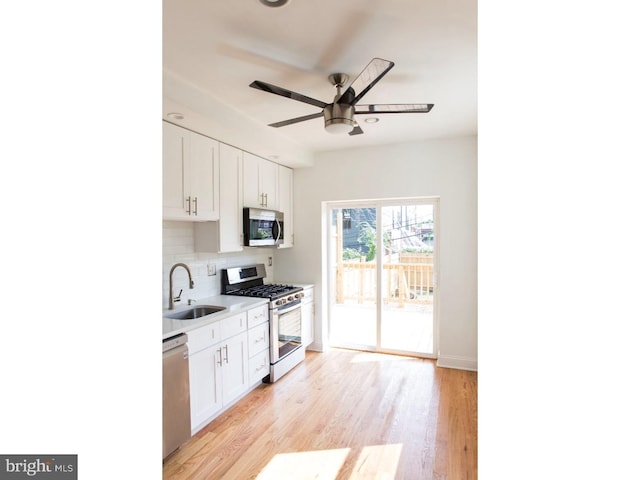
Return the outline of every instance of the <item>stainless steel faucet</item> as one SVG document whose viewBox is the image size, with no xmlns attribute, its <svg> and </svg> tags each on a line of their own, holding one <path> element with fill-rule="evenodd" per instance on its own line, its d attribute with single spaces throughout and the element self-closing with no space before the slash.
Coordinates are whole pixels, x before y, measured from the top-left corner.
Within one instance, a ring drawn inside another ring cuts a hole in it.
<svg viewBox="0 0 640 480">
<path fill-rule="evenodd" d="M 174 270 L 178 267 L 183 267 L 187 271 L 189 278 L 189 288 L 192 289 L 194 288 L 194 284 L 191 273 L 189 268 L 186 264 L 182 263 L 177 263 L 172 266 L 169 275 L 169 308 L 170 310 L 174 308 L 173 285 L 173 274 Z M 179 296 L 174 300 L 179 301 L 180 297 Z"/>
</svg>

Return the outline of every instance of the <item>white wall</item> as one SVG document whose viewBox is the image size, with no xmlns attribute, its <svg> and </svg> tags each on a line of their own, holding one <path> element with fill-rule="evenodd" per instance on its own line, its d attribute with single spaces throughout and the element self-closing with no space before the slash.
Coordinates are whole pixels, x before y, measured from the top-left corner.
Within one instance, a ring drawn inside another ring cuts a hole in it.
<svg viewBox="0 0 640 480">
<path fill-rule="evenodd" d="M 294 169 L 294 221 L 295 245 L 292 249 L 276 251 L 278 268 L 275 281 L 315 283 L 317 290 L 316 298 L 322 298 L 323 265 L 322 260 L 322 235 L 321 202 L 326 201 L 432 196 L 440 197 L 440 211 L 439 348 L 438 365 L 477 370 L 477 136 L 454 139 L 446 139 L 321 153 L 316 156 L 313 167 Z M 316 306 L 315 342 L 312 347 L 321 350 L 326 348 L 326 316 L 320 301 Z"/>
</svg>

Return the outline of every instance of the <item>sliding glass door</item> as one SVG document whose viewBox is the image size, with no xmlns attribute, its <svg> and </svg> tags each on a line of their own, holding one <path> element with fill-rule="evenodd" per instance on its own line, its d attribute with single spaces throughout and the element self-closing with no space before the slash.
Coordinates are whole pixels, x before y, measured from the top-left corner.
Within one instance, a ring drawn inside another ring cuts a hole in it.
<svg viewBox="0 0 640 480">
<path fill-rule="evenodd" d="M 330 343 L 337 345 L 374 350 L 377 344 L 377 275 L 376 268 L 377 228 L 376 207 L 374 205 L 348 208 L 335 208 L 331 210 L 331 228 L 333 240 L 328 243 L 334 249 L 329 258 L 332 263 L 332 276 L 333 284 L 330 311 Z"/>
<path fill-rule="evenodd" d="M 379 201 L 368 204 L 358 203 L 329 204 L 329 221 L 328 262 L 330 294 L 329 309 L 329 338 L 331 345 L 368 350 L 433 357 L 435 353 L 435 310 L 437 287 L 436 235 L 437 199 L 426 199 L 419 201 L 413 199 L 409 201 Z"/>
</svg>

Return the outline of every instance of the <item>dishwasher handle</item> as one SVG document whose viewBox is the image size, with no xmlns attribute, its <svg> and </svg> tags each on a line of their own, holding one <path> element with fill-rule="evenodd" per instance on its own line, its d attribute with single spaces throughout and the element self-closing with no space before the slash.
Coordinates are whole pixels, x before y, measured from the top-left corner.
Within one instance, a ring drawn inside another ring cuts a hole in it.
<svg viewBox="0 0 640 480">
<path fill-rule="evenodd" d="M 179 347 L 187 343 L 188 338 L 186 334 L 182 333 L 165 339 L 163 339 L 163 353 Z"/>
</svg>

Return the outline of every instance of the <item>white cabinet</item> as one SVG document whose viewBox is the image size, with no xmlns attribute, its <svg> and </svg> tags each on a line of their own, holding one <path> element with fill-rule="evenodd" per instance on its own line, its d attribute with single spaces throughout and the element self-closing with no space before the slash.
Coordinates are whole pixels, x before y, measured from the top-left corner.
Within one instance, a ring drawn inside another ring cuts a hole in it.
<svg viewBox="0 0 640 480">
<path fill-rule="evenodd" d="M 253 385 L 260 382 L 265 376 L 269 375 L 270 370 L 269 347 L 269 335 L 268 306 L 266 305 L 248 311 L 248 325 L 249 329 L 248 333 L 249 377 L 249 385 Z"/>
<path fill-rule="evenodd" d="M 222 352 L 222 400 L 223 406 L 227 406 L 247 391 L 249 385 L 248 376 L 247 337 L 246 331 L 223 341 L 221 346 Z"/>
<path fill-rule="evenodd" d="M 222 398 L 223 406 L 227 406 L 234 400 L 243 394 L 248 389 L 247 336 L 247 312 L 242 313 L 226 318 L 220 321 L 221 327 L 221 333 L 223 340 L 221 344 L 222 356 Z"/>
<path fill-rule="evenodd" d="M 247 336 L 247 313 L 243 312 L 188 332 L 190 384 L 191 430 L 193 435 L 216 416 L 219 412 L 247 392 L 249 384 Z"/>
<path fill-rule="evenodd" d="M 191 433 L 194 434 L 211 419 L 215 417 L 223 408 L 222 399 L 222 375 L 221 368 L 222 354 L 219 345 L 212 345 L 207 348 L 195 353 L 190 353 L 189 362 L 190 392 L 191 424 Z"/>
<path fill-rule="evenodd" d="M 210 221 L 219 219 L 218 206 L 219 202 L 218 155 L 219 143 L 212 139 L 169 123 L 163 122 L 163 218 L 169 220 Z"/>
<path fill-rule="evenodd" d="M 250 329 L 256 326 L 268 321 L 268 306 L 266 303 L 265 305 L 258 307 L 249 310 L 247 314 L 248 318 L 248 328 Z"/>
<path fill-rule="evenodd" d="M 217 343 L 221 341 L 220 324 L 214 323 L 198 329 L 188 332 L 189 364 L 191 421 L 191 431 L 192 435 L 207 422 L 222 410 L 222 379 L 221 375 L 222 355 L 220 347 Z"/>
<path fill-rule="evenodd" d="M 220 198 L 219 221 L 199 223 L 195 224 L 195 252 L 203 252 L 221 253 L 243 251 L 243 243 L 242 204 L 243 200 L 242 189 L 242 151 L 234 147 L 221 143 L 219 147 L 219 160 Z"/>
<path fill-rule="evenodd" d="M 314 321 L 315 317 L 314 308 L 314 287 L 306 287 L 303 291 L 304 295 L 301 306 L 302 328 L 302 344 L 305 348 L 313 342 L 314 338 Z"/>
<path fill-rule="evenodd" d="M 278 165 L 278 194 L 279 204 L 278 209 L 284 213 L 284 241 L 278 248 L 285 248 L 292 247 L 294 243 L 293 226 L 293 170 L 287 167 Z"/>
<path fill-rule="evenodd" d="M 247 152 L 243 152 L 243 178 L 244 200 L 244 207 L 251 207 L 278 210 L 277 173 L 277 164 L 261 158 Z"/>
</svg>

